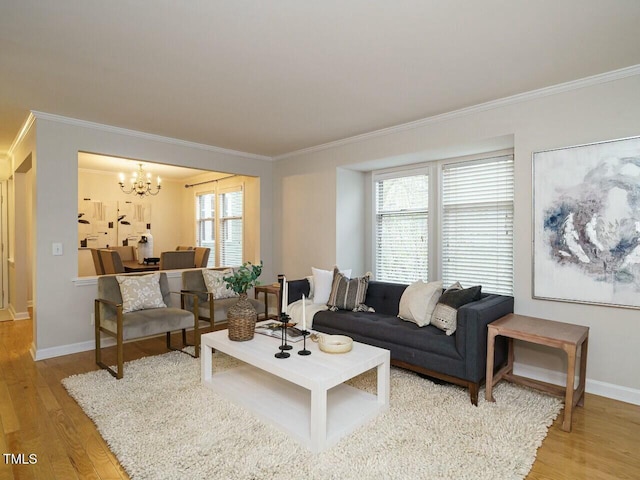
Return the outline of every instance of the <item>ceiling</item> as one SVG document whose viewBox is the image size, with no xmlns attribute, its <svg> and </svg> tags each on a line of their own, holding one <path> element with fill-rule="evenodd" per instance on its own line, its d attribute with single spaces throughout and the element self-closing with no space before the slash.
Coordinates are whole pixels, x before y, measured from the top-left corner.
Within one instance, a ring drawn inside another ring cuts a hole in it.
<svg viewBox="0 0 640 480">
<path fill-rule="evenodd" d="M 6 153 L 31 109 L 44 112 L 271 157 L 529 91 L 629 66 L 640 64 L 640 0 L 392 0 L 373 2 L 369 0 L 255 0 L 174 2 L 169 0 L 60 0 L 56 2 L 0 0 L 0 155 Z"/>
</svg>

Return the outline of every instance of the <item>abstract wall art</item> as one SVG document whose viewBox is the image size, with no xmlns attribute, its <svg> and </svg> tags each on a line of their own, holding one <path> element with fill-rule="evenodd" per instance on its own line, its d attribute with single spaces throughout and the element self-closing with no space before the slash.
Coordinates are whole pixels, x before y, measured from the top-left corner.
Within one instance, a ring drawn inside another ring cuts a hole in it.
<svg viewBox="0 0 640 480">
<path fill-rule="evenodd" d="M 544 299 L 634 308 L 640 308 L 640 136 L 533 153 L 533 297 Z"/>
</svg>

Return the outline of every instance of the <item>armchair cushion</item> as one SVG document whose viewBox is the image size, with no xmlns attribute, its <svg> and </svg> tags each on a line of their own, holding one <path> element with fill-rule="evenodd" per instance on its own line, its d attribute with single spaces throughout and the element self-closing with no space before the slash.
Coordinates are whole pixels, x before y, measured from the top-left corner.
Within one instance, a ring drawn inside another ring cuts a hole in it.
<svg viewBox="0 0 640 480">
<path fill-rule="evenodd" d="M 225 270 L 211 270 L 205 269 L 201 271 L 208 292 L 212 294 L 214 299 L 221 299 L 235 297 L 239 295 L 226 287 L 226 283 L 223 278 L 232 274 L 231 269 Z"/>
<path fill-rule="evenodd" d="M 122 297 L 123 313 L 132 312 L 145 309 L 162 308 L 168 307 L 163 300 L 163 296 L 160 287 L 160 273 L 153 273 L 153 274 L 137 276 L 116 275 L 116 279 L 120 287 L 120 292 Z"/>
</svg>

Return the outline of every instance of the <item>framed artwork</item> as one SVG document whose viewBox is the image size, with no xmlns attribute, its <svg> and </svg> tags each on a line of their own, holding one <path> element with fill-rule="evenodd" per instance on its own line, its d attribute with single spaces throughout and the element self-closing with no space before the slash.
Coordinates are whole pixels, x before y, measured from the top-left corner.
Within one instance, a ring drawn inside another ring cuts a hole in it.
<svg viewBox="0 0 640 480">
<path fill-rule="evenodd" d="M 633 308 L 640 308 L 640 136 L 532 153 L 533 197 L 533 298 Z"/>
</svg>

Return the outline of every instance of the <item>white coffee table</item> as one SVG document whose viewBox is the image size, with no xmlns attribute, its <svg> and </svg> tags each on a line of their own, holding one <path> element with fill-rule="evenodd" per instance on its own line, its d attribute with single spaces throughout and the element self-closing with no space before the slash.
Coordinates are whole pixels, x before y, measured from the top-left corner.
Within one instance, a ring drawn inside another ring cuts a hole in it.
<svg viewBox="0 0 640 480">
<path fill-rule="evenodd" d="M 317 345 L 307 339 L 307 349 L 313 353 L 307 356 L 297 355 L 302 348 L 302 342 L 294 343 L 288 359 L 274 358 L 281 340 L 256 333 L 251 341 L 237 342 L 229 340 L 227 329 L 206 334 L 201 336 L 202 360 L 202 383 L 218 393 L 251 411 L 262 419 L 281 429 L 313 452 L 320 452 L 335 443 L 342 437 L 388 408 L 390 388 L 390 351 L 356 342 L 350 352 L 343 354 L 330 354 L 320 351 Z M 342 383 L 351 378 L 377 367 L 377 396 Z M 239 367 L 214 373 L 212 366 L 212 348 L 247 363 Z"/>
</svg>

